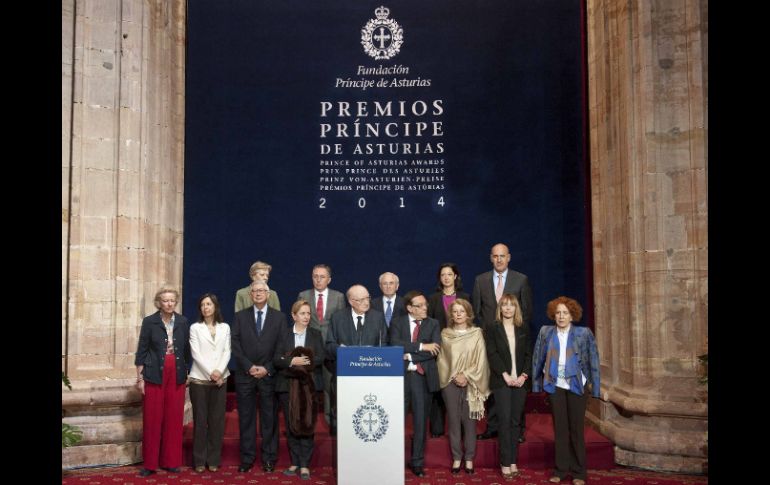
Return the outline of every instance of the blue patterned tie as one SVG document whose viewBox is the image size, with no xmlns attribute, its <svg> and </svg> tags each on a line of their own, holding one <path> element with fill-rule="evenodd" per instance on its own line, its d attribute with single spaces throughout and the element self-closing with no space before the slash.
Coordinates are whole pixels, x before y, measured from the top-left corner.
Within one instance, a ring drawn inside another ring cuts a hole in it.
<svg viewBox="0 0 770 485">
<path fill-rule="evenodd" d="M 257 314 L 256 327 L 256 333 L 258 337 L 260 336 L 262 325 L 262 316 L 263 312 L 258 310 Z"/>
<path fill-rule="evenodd" d="M 387 322 L 388 327 L 389 327 L 392 316 L 391 300 L 387 300 L 387 308 L 385 314 L 386 324 Z"/>
</svg>

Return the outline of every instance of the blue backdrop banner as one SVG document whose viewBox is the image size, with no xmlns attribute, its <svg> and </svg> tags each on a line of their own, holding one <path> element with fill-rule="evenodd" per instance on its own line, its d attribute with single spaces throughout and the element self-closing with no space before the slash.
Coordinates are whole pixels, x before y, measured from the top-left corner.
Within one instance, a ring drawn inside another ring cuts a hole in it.
<svg viewBox="0 0 770 485">
<path fill-rule="evenodd" d="M 185 313 L 195 319 L 197 298 L 206 291 L 219 295 L 227 321 L 232 319 L 234 293 L 249 283 L 248 269 L 256 259 L 273 265 L 269 285 L 277 291 L 285 312 L 301 291 L 311 287 L 311 267 L 320 262 L 333 267 L 331 287 L 344 292 L 353 283 L 363 283 L 374 297 L 379 295 L 377 276 L 388 270 L 400 276 L 400 294 L 412 289 L 434 292 L 440 262 L 457 262 L 468 294 L 476 274 L 490 270 L 491 245 L 502 241 L 511 249 L 511 268 L 529 275 L 534 301 L 533 331 L 546 322 L 545 303 L 561 293 L 573 297 L 590 309 L 590 254 L 586 176 L 583 19 L 581 0 L 390 1 L 344 0 L 335 1 L 193 0 L 188 3 L 186 94 L 184 268 Z"/>
</svg>

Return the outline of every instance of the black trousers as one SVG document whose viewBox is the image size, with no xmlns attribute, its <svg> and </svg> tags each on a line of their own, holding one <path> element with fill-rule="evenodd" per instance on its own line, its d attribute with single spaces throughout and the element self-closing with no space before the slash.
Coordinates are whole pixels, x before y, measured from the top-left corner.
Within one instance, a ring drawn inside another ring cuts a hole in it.
<svg viewBox="0 0 770 485">
<path fill-rule="evenodd" d="M 426 377 L 417 373 L 416 371 L 408 371 L 405 376 L 404 382 L 405 410 L 404 412 L 405 416 L 411 406 L 413 419 L 413 430 L 411 463 L 413 467 L 420 467 L 424 466 L 424 450 L 425 446 L 427 422 L 431 399 L 430 398 L 431 394 L 428 390 Z"/>
<path fill-rule="evenodd" d="M 486 421 L 487 422 L 486 429 L 486 433 L 491 433 L 498 432 L 499 426 L 498 412 L 495 405 L 496 399 L 493 393 L 486 401 L 487 406 Z M 526 425 L 524 407 L 522 406 L 519 419 L 521 428 L 521 433 L 523 434 Z"/>
<path fill-rule="evenodd" d="M 492 390 L 495 398 L 498 418 L 498 437 L 500 466 L 508 466 L 517 463 L 518 445 L 518 439 L 522 431 L 520 419 L 522 415 L 527 395 L 527 390 L 523 387 L 514 387 L 505 386 Z"/>
<path fill-rule="evenodd" d="M 571 473 L 573 478 L 586 479 L 586 457 L 584 437 L 584 426 L 587 395 L 584 387 L 583 395 L 579 395 L 556 386 L 556 391 L 549 395 L 553 416 L 555 440 L 555 475 L 562 478 Z"/>
<path fill-rule="evenodd" d="M 221 461 L 221 452 L 225 428 L 225 419 L 227 386 L 206 385 L 191 383 L 189 388 L 193 414 L 194 427 L 193 450 L 193 466 L 219 466 Z"/>
<path fill-rule="evenodd" d="M 314 447 L 314 436 L 304 437 L 294 435 L 291 431 L 289 423 L 289 392 L 278 393 L 280 403 L 284 413 L 286 429 L 287 442 L 291 460 L 291 465 L 300 467 L 309 468 L 310 462 L 312 458 Z"/>
<path fill-rule="evenodd" d="M 257 405 L 259 405 L 260 425 L 260 434 L 262 439 L 261 454 L 261 463 L 275 463 L 277 458 L 278 441 L 277 424 L 277 405 L 274 390 L 274 377 L 266 377 L 256 379 L 249 376 L 248 380 L 241 377 L 236 383 L 236 394 L 239 419 L 240 445 L 240 458 L 242 463 L 254 463 L 256 456 L 256 421 Z"/>
<path fill-rule="evenodd" d="M 431 392 L 430 419 L 430 432 L 434 435 L 443 435 L 445 427 L 445 419 L 446 407 L 441 392 Z"/>
</svg>

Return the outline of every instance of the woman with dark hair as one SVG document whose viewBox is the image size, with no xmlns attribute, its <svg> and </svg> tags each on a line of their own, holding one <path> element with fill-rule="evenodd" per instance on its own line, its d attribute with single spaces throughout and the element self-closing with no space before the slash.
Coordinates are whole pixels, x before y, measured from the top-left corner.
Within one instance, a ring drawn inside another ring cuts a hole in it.
<svg viewBox="0 0 770 485">
<path fill-rule="evenodd" d="M 163 287 L 156 292 L 154 304 L 158 311 L 144 318 L 142 322 L 135 358 L 137 373 L 136 387 L 143 395 L 143 445 L 142 449 L 144 464 L 139 476 L 145 477 L 155 473 L 158 466 L 172 473 L 178 473 L 182 464 L 183 420 L 187 371 L 191 358 L 190 354 L 188 320 L 182 315 L 175 312 L 179 294 L 175 288 Z"/>
<path fill-rule="evenodd" d="M 221 452 L 225 426 L 226 396 L 226 382 L 229 374 L 228 365 L 231 354 L 231 338 L 229 325 L 223 322 L 219 303 L 215 294 L 206 293 L 199 300 L 198 307 L 200 312 L 199 321 L 190 326 L 190 345 L 193 363 L 190 375 L 190 398 L 192 403 L 194 427 L 193 450 L 193 464 L 196 472 L 203 472 L 207 463 L 211 472 L 217 471 L 221 461 Z"/>
<path fill-rule="evenodd" d="M 584 485 L 586 477 L 584 422 L 587 397 L 589 392 L 597 399 L 600 395 L 600 376 L 598 351 L 593 334 L 589 328 L 572 325 L 572 321 L 579 321 L 582 316 L 582 307 L 573 299 L 561 296 L 547 303 L 547 316 L 556 324 L 543 326 L 540 330 L 533 354 L 533 393 L 543 390 L 548 393 L 552 409 L 555 439 L 555 470 L 549 481 L 557 484 L 568 475 L 572 475 L 574 485 Z"/>
<path fill-rule="evenodd" d="M 476 422 L 484 417 L 484 402 L 489 394 L 489 367 L 482 329 L 473 325 L 473 310 L 468 300 L 458 299 L 450 305 L 449 312 L 451 316 L 447 326 L 441 333 L 442 342 L 437 361 L 440 385 L 447 410 L 449 441 L 453 460 L 451 469 L 452 475 L 460 472 L 461 461 L 464 457 L 466 474 L 475 473 L 473 462 L 476 449 Z M 464 435 L 464 453 L 460 435 Z"/>
<path fill-rule="evenodd" d="M 463 291 L 463 287 L 459 269 L 455 263 L 447 262 L 440 265 L 437 272 L 437 285 L 436 290 L 428 299 L 428 317 L 436 319 L 439 323 L 442 329 L 447 326 L 447 310 L 452 303 L 458 298 L 470 301 L 470 295 Z"/>
<path fill-rule="evenodd" d="M 516 295 L 506 293 L 501 296 L 497 307 L 495 324 L 487 329 L 486 346 L 490 369 L 490 388 L 494 395 L 499 421 L 499 452 L 501 471 L 504 479 L 510 480 L 519 475 L 517 464 L 518 439 L 521 432 L 521 417 L 525 404 L 527 391 L 524 385 L 531 371 L 531 356 L 527 326 L 523 324 L 521 308 Z"/>
<path fill-rule="evenodd" d="M 302 480 L 310 480 L 310 471 L 309 467 L 314 448 L 314 432 L 316 420 L 315 393 L 324 389 L 321 371 L 325 356 L 324 344 L 320 330 L 309 327 L 311 316 L 311 308 L 308 301 L 300 299 L 293 304 L 291 311 L 294 322 L 279 339 L 274 356 L 273 364 L 278 373 L 275 389 L 284 412 L 286 424 L 287 440 L 292 465 L 284 471 L 284 475 L 292 476 L 298 473 Z"/>
<path fill-rule="evenodd" d="M 457 298 L 470 301 L 470 295 L 464 292 L 459 269 L 454 262 L 445 262 L 440 265 L 437 272 L 437 284 L 436 291 L 428 297 L 428 317 L 436 319 L 439 323 L 441 330 L 447 327 L 447 309 Z M 441 392 L 436 392 L 432 395 L 430 410 L 430 430 L 432 438 L 444 435 L 446 407 Z"/>
</svg>

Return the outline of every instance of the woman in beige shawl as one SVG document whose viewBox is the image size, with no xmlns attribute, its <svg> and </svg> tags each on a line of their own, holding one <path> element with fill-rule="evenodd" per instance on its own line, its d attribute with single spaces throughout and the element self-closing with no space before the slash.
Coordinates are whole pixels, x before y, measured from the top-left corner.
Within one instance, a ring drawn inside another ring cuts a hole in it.
<svg viewBox="0 0 770 485">
<path fill-rule="evenodd" d="M 482 329 L 473 325 L 473 313 L 470 303 L 462 299 L 458 299 L 450 305 L 447 328 L 441 331 L 442 343 L 437 361 L 442 394 L 447 409 L 448 431 L 453 461 L 451 470 L 453 474 L 459 474 L 463 451 L 461 441 L 461 426 L 464 430 L 465 470 L 467 474 L 474 474 L 473 462 L 476 446 L 476 421 L 484 417 L 484 402 L 488 396 L 489 369 Z"/>
</svg>

